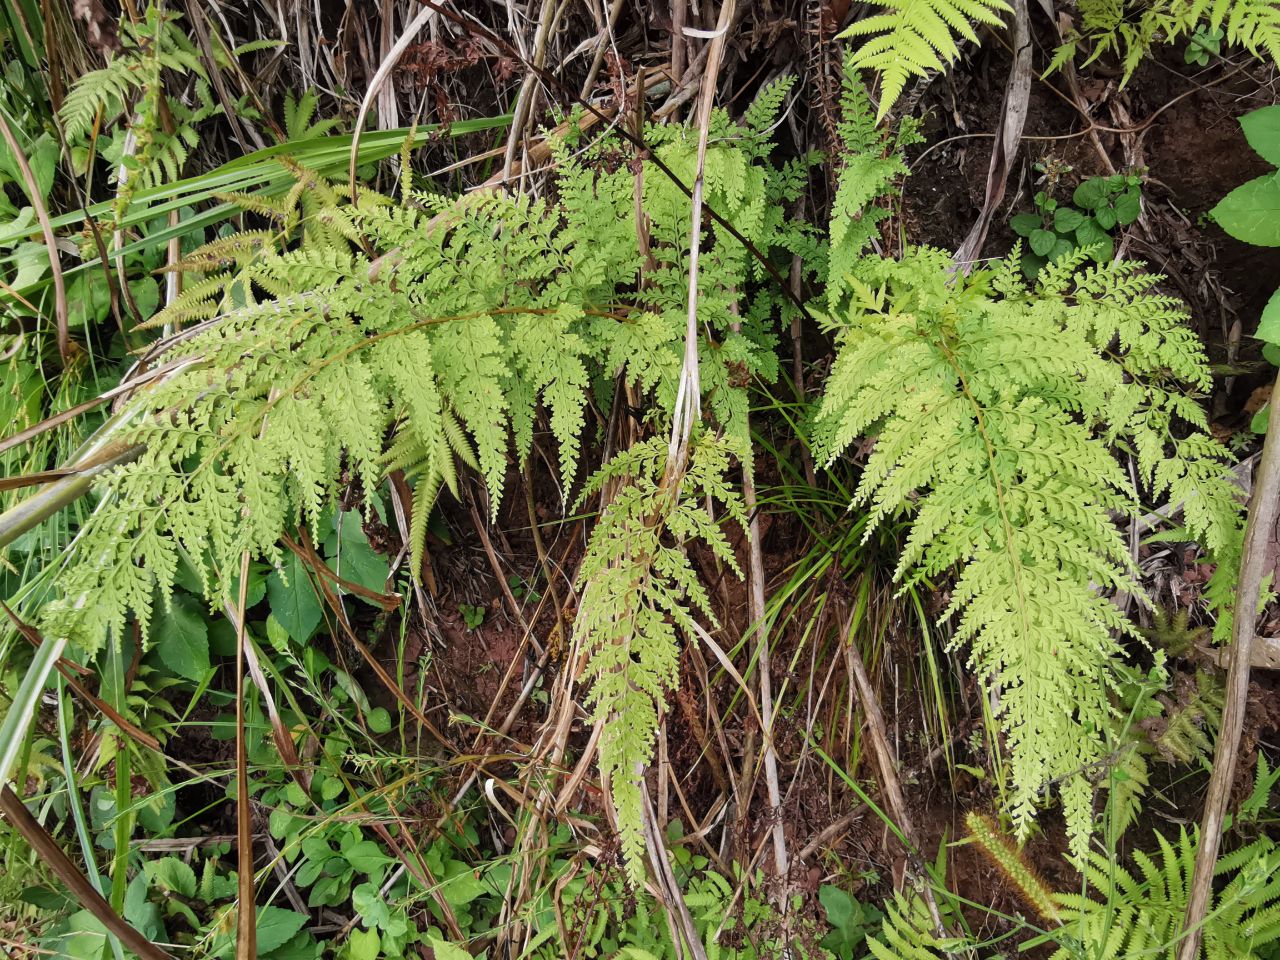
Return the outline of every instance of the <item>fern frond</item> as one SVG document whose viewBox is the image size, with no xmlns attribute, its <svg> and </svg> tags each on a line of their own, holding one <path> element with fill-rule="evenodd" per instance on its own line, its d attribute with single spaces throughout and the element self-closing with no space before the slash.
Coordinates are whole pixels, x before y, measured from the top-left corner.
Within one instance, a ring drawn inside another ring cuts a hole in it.
<svg viewBox="0 0 1280 960">
<path fill-rule="evenodd" d="M 1059 69 L 1073 58 L 1083 43 L 1090 51 L 1086 64 L 1107 53 L 1113 53 L 1119 57 L 1123 71 L 1121 85 L 1125 84 L 1157 43 L 1173 43 L 1190 36 L 1201 26 L 1221 31 L 1227 45 L 1240 46 L 1259 59 L 1270 59 L 1273 64 L 1280 65 L 1280 0 L 1103 0 L 1083 0 L 1079 3 L 1082 25 L 1080 35 L 1063 44 L 1056 53 L 1046 74 Z"/>
<path fill-rule="evenodd" d="M 853 55 L 851 64 L 854 69 L 876 70 L 882 76 L 882 88 L 877 120 L 882 120 L 900 96 L 908 79 L 942 69 L 960 56 L 956 35 L 975 43 L 979 41 L 972 24 L 1002 25 L 1001 15 L 1012 10 L 1004 0 L 874 0 L 877 6 L 887 8 L 887 12 L 856 21 L 840 37 L 870 37 Z"/>
<path fill-rule="evenodd" d="M 708 497 L 721 500 L 727 518 L 745 526 L 742 504 L 722 478 L 729 465 L 727 445 L 708 435 L 694 445 L 687 474 L 675 490 L 663 485 L 667 446 L 665 438 L 654 438 L 618 455 L 587 484 L 587 492 L 597 490 L 607 478 L 626 481 L 596 525 L 578 576 L 583 594 L 573 632 L 588 657 L 583 675 L 591 684 L 588 700 L 594 722 L 604 725 L 599 747 L 600 767 L 616 810 L 628 874 L 638 886 L 644 877 L 644 841 L 641 829 L 643 772 L 650 762 L 659 711 L 677 681 L 679 634 L 696 634 L 690 606 L 710 617 L 710 602 L 680 544 L 687 538 L 700 538 L 736 572 L 736 562 L 723 532 L 702 507 Z"/>
<path fill-rule="evenodd" d="M 886 903 L 884 920 L 880 931 L 873 937 L 867 937 L 866 944 L 875 960 L 941 960 L 949 955 L 949 944 L 938 940 L 933 930 L 933 923 L 923 898 L 910 889 L 895 893 L 893 900 Z"/>
<path fill-rule="evenodd" d="M 1073 285 L 1055 275 L 1031 292 L 1001 272 L 1004 297 L 992 297 L 988 274 L 952 282 L 947 255 L 924 249 L 895 262 L 864 258 L 851 276 L 852 302 L 836 329 L 838 353 L 814 427 L 818 449 L 828 462 L 861 436 L 874 430 L 878 438 L 854 498 L 870 506 L 872 526 L 904 512 L 916 514 L 896 573 L 901 579 L 959 571 L 946 615 L 959 617 L 952 643 L 970 645 L 970 663 L 999 696 L 999 718 L 1011 751 L 1012 815 L 1018 830 L 1026 831 L 1043 790 L 1056 783 L 1075 850 L 1082 853 L 1092 828 L 1092 785 L 1085 772 L 1107 754 L 1103 736 L 1113 712 L 1108 697 L 1122 652 L 1114 637 L 1135 632 L 1104 593 L 1116 589 L 1142 596 L 1112 516 L 1135 511 L 1137 494 L 1109 448 L 1107 421 L 1116 399 L 1134 387 L 1128 378 L 1166 355 L 1166 343 L 1185 343 L 1166 321 L 1166 307 L 1144 301 L 1145 280 L 1089 272 Z M 1229 498 L 1212 509 L 1238 526 L 1240 508 Z M 1163 398 L 1153 390 L 1133 403 L 1148 413 Z M 1195 362 L 1178 359 L 1167 364 L 1185 375 L 1196 375 Z M 1128 294 L 1140 319 L 1130 323 L 1120 305 Z M 1118 361 L 1107 352 L 1117 336 L 1123 353 Z M 1166 432 L 1155 434 L 1167 448 L 1175 439 Z M 1202 495 L 1221 496 L 1211 484 Z M 1168 430 L 1168 420 L 1148 419 Z"/>
<path fill-rule="evenodd" d="M 1062 945 L 1051 960 L 1067 960 L 1078 955 L 1082 946 L 1090 957 L 1126 958 L 1140 956 L 1175 957 L 1198 847 L 1197 835 L 1183 829 L 1175 842 L 1157 833 L 1158 858 L 1137 850 L 1134 855 L 1142 879 L 1097 854 L 1090 858 L 1083 871 L 1090 886 L 1097 890 L 1097 898 L 1058 894 L 1065 923 L 1053 936 Z M 1215 895 L 1204 924 L 1202 954 L 1207 960 L 1258 960 L 1271 954 L 1263 949 L 1280 939 L 1280 850 L 1269 840 L 1261 840 L 1221 858 L 1214 869 L 1219 878 L 1228 878 Z"/>
</svg>

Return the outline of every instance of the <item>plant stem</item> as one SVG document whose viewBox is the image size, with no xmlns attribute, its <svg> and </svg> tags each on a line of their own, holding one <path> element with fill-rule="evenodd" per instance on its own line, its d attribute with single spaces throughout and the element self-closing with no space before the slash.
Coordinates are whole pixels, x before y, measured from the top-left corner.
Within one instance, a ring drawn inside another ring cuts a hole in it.
<svg viewBox="0 0 1280 960">
<path fill-rule="evenodd" d="M 1183 926 L 1184 937 L 1178 951 L 1177 960 L 1197 960 L 1202 928 L 1211 897 L 1213 877 L 1224 819 L 1236 770 L 1236 764 L 1246 711 L 1252 648 L 1263 581 L 1268 572 L 1269 546 L 1280 510 L 1280 444 L 1273 429 L 1266 434 L 1251 499 L 1236 596 L 1224 707 L 1200 829 L 1199 843 Z"/>
</svg>

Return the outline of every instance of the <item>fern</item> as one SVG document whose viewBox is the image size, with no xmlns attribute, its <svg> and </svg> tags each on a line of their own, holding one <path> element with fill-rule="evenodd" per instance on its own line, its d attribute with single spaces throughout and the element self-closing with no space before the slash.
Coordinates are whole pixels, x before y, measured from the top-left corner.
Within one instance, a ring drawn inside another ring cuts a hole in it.
<svg viewBox="0 0 1280 960">
<path fill-rule="evenodd" d="M 722 531 L 702 505 L 713 498 L 725 507 L 725 518 L 746 526 L 742 503 L 724 480 L 729 464 L 727 444 L 707 436 L 694 445 L 687 474 L 677 486 L 663 485 L 668 443 L 660 437 L 639 444 L 614 458 L 592 478 L 583 495 L 597 491 L 606 480 L 627 480 L 596 525 L 579 573 L 579 586 L 584 590 L 574 636 L 588 658 L 584 676 L 592 685 L 588 699 L 594 722 L 604 725 L 598 752 L 622 833 L 622 847 L 629 876 L 638 886 L 644 877 L 642 818 L 643 769 L 650 763 L 659 710 L 678 678 L 678 634 L 694 635 L 694 610 L 713 620 L 709 599 L 680 545 L 693 538 L 704 542 L 720 562 L 737 573 L 736 559 Z"/>
<path fill-rule="evenodd" d="M 1157 833 L 1159 858 L 1135 851 L 1136 874 L 1095 852 L 1081 865 L 1087 884 L 1100 892 L 1101 900 L 1078 894 L 1057 894 L 1065 922 L 1052 936 L 1060 945 L 1051 960 L 1068 960 L 1079 955 L 1081 946 L 1096 960 L 1149 956 L 1172 959 L 1176 954 L 1197 850 L 1196 834 L 1182 830 L 1174 842 Z M 1205 960 L 1249 960 L 1262 957 L 1261 948 L 1280 940 L 1280 852 L 1270 840 L 1259 840 L 1220 859 L 1214 872 L 1222 880 L 1204 924 L 1202 954 Z"/>
<path fill-rule="evenodd" d="M 1050 960 L 1126 960 L 1143 957 L 1173 960 L 1177 953 L 1197 848 L 1196 834 L 1182 830 L 1175 842 L 1155 832 L 1158 855 L 1135 851 L 1136 872 L 1116 863 L 1114 859 L 1095 852 L 1075 862 L 1085 880 L 1085 893 L 1052 892 L 986 818 L 971 813 L 967 819 L 972 837 L 986 856 L 1019 886 L 1050 929 L 1023 948 L 1045 941 L 1059 945 Z M 1262 949 L 1280 940 L 1280 848 L 1264 838 L 1222 857 L 1217 864 L 1218 890 L 1204 924 L 1201 956 L 1206 960 L 1259 960 L 1271 954 Z M 868 943 L 877 960 L 934 960 L 964 944 L 937 941 L 922 923 L 919 908 L 913 914 L 904 909 L 889 910 L 882 933 Z"/>
<path fill-rule="evenodd" d="M 1280 66 L 1280 0 L 1156 0 L 1149 2 L 1130 0 L 1082 0 L 1079 4 L 1082 29 L 1057 50 L 1047 73 L 1053 72 L 1074 58 L 1082 45 L 1088 49 L 1087 64 L 1110 52 L 1119 58 L 1123 71 L 1122 84 L 1127 82 L 1156 43 L 1173 43 L 1192 34 L 1201 26 L 1222 32 L 1227 44 L 1242 47 L 1257 58 L 1267 58 Z"/>
<path fill-rule="evenodd" d="M 829 309 L 837 309 L 848 292 L 848 280 L 858 260 L 877 237 L 880 222 L 889 215 L 886 202 L 894 196 L 896 182 L 908 174 L 903 154 L 905 148 L 919 140 L 914 123 L 905 120 L 894 137 L 877 125 L 869 95 L 860 78 L 851 65 L 851 57 L 846 63 L 841 100 L 841 118 L 835 128 L 844 150 L 839 158 L 843 165 L 839 175 L 830 218 L 830 249 L 826 273 L 826 293 Z"/>
<path fill-rule="evenodd" d="M 1151 292 L 1155 281 L 1125 263 L 1072 272 L 1084 257 L 1048 268 L 1032 290 L 1019 277 L 1016 257 L 971 278 L 952 278 L 946 253 L 922 249 L 897 262 L 866 258 L 849 280 L 853 295 L 847 314 L 831 321 L 839 349 L 815 424 L 817 446 L 828 463 L 864 433 L 878 437 L 854 500 L 871 508 L 871 528 L 900 513 L 916 514 L 896 572 L 900 579 L 958 572 L 947 615 L 959 617 L 952 643 L 970 645 L 972 665 L 998 696 L 998 714 L 1011 754 L 1011 813 L 1024 835 L 1043 791 L 1056 784 L 1074 850 L 1082 854 L 1092 828 L 1090 767 L 1102 760 L 1112 709 L 1109 699 L 1123 651 L 1116 637 L 1136 632 L 1103 593 L 1117 589 L 1140 595 L 1131 559 L 1111 517 L 1134 512 L 1139 495 L 1111 452 L 1118 441 L 1133 447 L 1150 495 L 1195 496 L 1186 521 L 1193 534 L 1216 550 L 1229 550 L 1239 537 L 1240 509 L 1230 492 L 1223 452 L 1208 438 L 1200 409 L 1177 385 L 1205 388 L 1209 372 L 1175 302 Z"/>
<path fill-rule="evenodd" d="M 74 142 L 88 135 L 103 117 L 114 111 L 131 110 L 135 113 L 129 128 L 134 138 L 134 150 L 126 150 L 126 138 L 119 136 L 102 150 L 104 158 L 124 170 L 115 206 L 117 221 L 136 190 L 178 178 L 189 155 L 198 142 L 197 124 L 222 111 L 214 105 L 205 69 L 193 45 L 178 25 L 180 17 L 163 12 L 155 2 L 148 6 L 145 17 L 137 23 L 123 22 L 121 29 L 121 49 L 104 68 L 84 74 L 71 87 L 59 113 L 67 139 Z M 165 72 L 194 80 L 195 106 L 165 94 Z"/>
<path fill-rule="evenodd" d="M 1223 699 L 1221 677 L 1202 669 L 1169 671 L 1164 664 L 1164 651 L 1157 650 L 1157 662 L 1144 676 L 1137 668 L 1119 667 L 1118 711 L 1109 728 L 1111 775 L 1106 779 L 1112 807 L 1108 835 L 1114 842 L 1137 819 L 1142 797 L 1150 783 L 1149 761 L 1185 765 L 1207 764 L 1212 754 L 1212 742 L 1220 722 Z M 1145 632 L 1149 638 L 1172 643 L 1168 650 L 1185 649 L 1189 642 L 1183 616 L 1171 619 L 1157 612 L 1155 629 Z"/>
<path fill-rule="evenodd" d="M 284 129 L 286 141 L 292 142 L 321 137 L 331 133 L 342 126 L 340 118 L 332 117 L 317 121 L 314 120 L 319 101 L 317 94 L 312 90 L 308 90 L 296 99 L 291 92 L 286 92 L 284 104 Z"/>
<path fill-rule="evenodd" d="M 876 936 L 867 938 L 866 945 L 875 960 L 936 960 L 950 955 L 950 951 L 957 944 L 937 938 L 925 900 L 911 889 L 905 892 L 896 892 L 893 900 L 885 904 L 885 915 L 882 928 Z"/>
<path fill-rule="evenodd" d="M 354 204 L 346 190 L 285 158 L 297 181 L 285 196 L 254 206 L 275 228 L 232 235 L 193 251 L 178 265 L 193 281 L 155 324 L 202 323 L 165 346 L 176 372 L 130 402 L 119 439 L 143 447 L 141 457 L 98 478 L 99 503 L 57 577 L 58 598 L 43 610 L 41 628 L 88 653 L 121 638 L 134 619 L 147 643 L 154 602 L 168 602 L 183 553 L 189 555 L 208 599 L 214 605 L 244 554 L 278 563 L 281 537 L 300 525 L 315 525 L 348 484 L 368 496 L 389 470 L 404 470 L 414 490 L 409 546 L 417 575 L 429 512 L 442 489 L 456 492 L 461 465 L 481 474 L 496 512 L 513 462 L 527 463 L 537 424 L 545 421 L 558 448 L 560 480 L 568 496 L 583 457 L 588 396 L 622 382 L 652 400 L 651 421 L 663 428 L 675 400 L 686 322 L 689 200 L 652 168 L 643 177 L 648 249 L 638 244 L 634 172 L 613 162 L 618 146 L 607 141 L 571 156 L 564 143 L 554 147 L 559 168 L 548 200 L 479 192 L 457 200 L 412 194 L 403 205 L 365 189 Z M 676 635 L 707 602 L 679 545 L 699 536 L 728 564 L 733 556 L 698 498 L 715 497 L 737 518 L 737 502 L 722 480 L 728 450 L 748 450 L 747 382 L 776 378 L 778 295 L 761 282 L 762 268 L 729 233 L 713 223 L 704 238 L 699 297 L 701 371 L 713 427 L 723 441 L 702 440 L 684 484 L 654 486 L 663 444 L 649 443 L 611 463 L 605 474 L 630 478 L 591 539 L 578 634 L 587 650 L 591 709 L 609 721 L 599 757 L 613 793 L 631 871 L 640 870 L 638 764 L 646 763 L 659 705 L 674 680 Z M 786 219 L 785 205 L 804 189 L 804 164 L 775 168 L 758 140 L 764 113 L 755 110 L 747 129 L 717 110 L 706 167 L 706 200 L 762 251 L 786 254 L 815 246 L 813 228 Z M 652 127 L 646 133 L 657 156 L 691 180 L 696 140 L 687 130 Z M 638 613 L 625 624 L 611 615 L 621 604 Z M 302 125 L 308 109 L 302 103 L 291 111 Z"/>
<path fill-rule="evenodd" d="M 1003 0 L 873 0 L 887 11 L 854 22 L 840 37 L 871 37 L 857 49 L 850 61 L 852 68 L 878 71 L 882 78 L 882 90 L 877 119 L 883 119 L 900 96 L 908 79 L 913 76 L 926 76 L 930 71 L 941 70 L 959 57 L 956 34 L 977 44 L 978 38 L 971 24 L 1002 25 L 1001 15 L 1013 9 Z"/>
</svg>

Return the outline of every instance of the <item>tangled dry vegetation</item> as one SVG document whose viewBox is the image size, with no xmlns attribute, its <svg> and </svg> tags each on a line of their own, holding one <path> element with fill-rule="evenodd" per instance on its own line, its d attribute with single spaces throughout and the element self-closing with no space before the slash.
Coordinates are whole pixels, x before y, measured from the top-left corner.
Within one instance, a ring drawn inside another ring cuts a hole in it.
<svg viewBox="0 0 1280 960">
<path fill-rule="evenodd" d="M 1280 622 L 1274 598 L 1280 445 L 1267 446 L 1270 394 L 1280 353 L 1280 4 L 1275 0 L 983 0 L 451 3 L 441 0 L 1 0 L 0 301 L 4 303 L 0 526 L 0 944 L 8 957 L 336 960 L 499 958 L 1245 958 L 1280 958 L 1280 848 L 1273 830 Z"/>
</svg>

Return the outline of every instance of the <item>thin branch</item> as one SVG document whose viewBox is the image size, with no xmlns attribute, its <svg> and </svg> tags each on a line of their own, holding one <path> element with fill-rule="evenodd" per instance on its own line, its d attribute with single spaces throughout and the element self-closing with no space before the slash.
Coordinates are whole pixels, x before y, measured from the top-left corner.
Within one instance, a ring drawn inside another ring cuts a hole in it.
<svg viewBox="0 0 1280 960">
<path fill-rule="evenodd" d="M 1178 960 L 1197 960 L 1203 927 L 1211 896 L 1214 873 L 1223 825 L 1233 782 L 1246 711 L 1252 650 L 1263 582 L 1268 572 L 1269 547 L 1280 511 L 1280 444 L 1273 429 L 1266 435 L 1252 495 L 1234 608 L 1233 632 L 1225 691 L 1225 702 L 1200 829 L 1199 843 L 1183 926 L 1184 936 L 1177 955 Z"/>
</svg>

